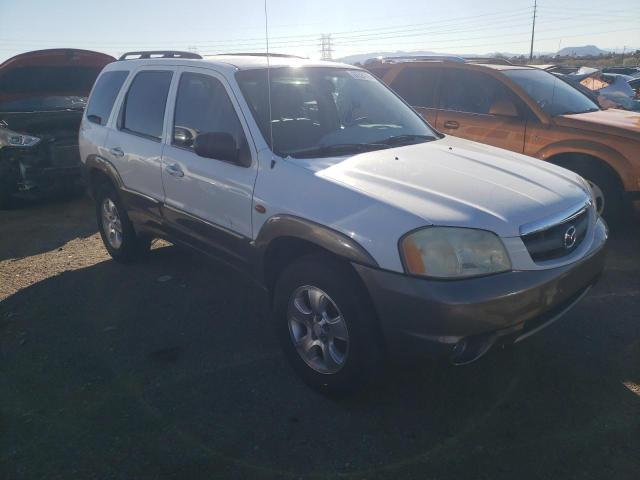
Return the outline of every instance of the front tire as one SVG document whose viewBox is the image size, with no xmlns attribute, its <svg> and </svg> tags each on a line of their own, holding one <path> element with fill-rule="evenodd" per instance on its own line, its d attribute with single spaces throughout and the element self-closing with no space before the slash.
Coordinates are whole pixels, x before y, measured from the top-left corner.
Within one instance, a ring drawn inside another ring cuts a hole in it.
<svg viewBox="0 0 640 480">
<path fill-rule="evenodd" d="M 624 190 L 621 182 L 613 170 L 593 160 L 585 160 L 581 157 L 577 156 L 564 162 L 558 162 L 559 165 L 572 171 L 580 175 L 589 183 L 593 193 L 598 213 L 611 225 L 615 225 L 619 223 L 624 216 L 625 210 L 625 204 L 623 194 Z"/>
<path fill-rule="evenodd" d="M 150 247 L 150 241 L 137 235 L 129 218 L 125 207 L 116 191 L 111 185 L 105 184 L 98 189 L 96 196 L 96 215 L 99 231 L 106 249 L 113 259 L 121 263 L 130 263 L 146 253 Z"/>
<path fill-rule="evenodd" d="M 359 388 L 379 374 L 381 367 L 381 344 L 375 316 L 354 272 L 347 265 L 328 255 L 321 254 L 304 257 L 287 267 L 278 279 L 274 294 L 274 318 L 277 334 L 287 359 L 304 382 L 321 393 L 330 394 L 345 393 Z"/>
</svg>

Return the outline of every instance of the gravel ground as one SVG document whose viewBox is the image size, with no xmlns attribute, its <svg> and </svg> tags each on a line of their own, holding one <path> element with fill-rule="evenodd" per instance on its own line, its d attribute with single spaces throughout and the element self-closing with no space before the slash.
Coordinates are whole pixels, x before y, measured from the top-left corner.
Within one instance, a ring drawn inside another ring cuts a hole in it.
<svg viewBox="0 0 640 480">
<path fill-rule="evenodd" d="M 473 365 L 455 368 L 426 361 L 396 370 L 376 390 L 338 401 L 323 398 L 301 384 L 282 358 L 264 312 L 264 298 L 237 274 L 194 254 L 160 242 L 143 262 L 125 267 L 110 261 L 96 232 L 92 203 L 85 199 L 73 199 L 0 212 L 0 479 L 318 478 L 517 479 L 638 479 L 640 462 L 640 229 L 630 227 L 612 237 L 605 275 L 595 289 L 561 321 L 513 349 L 494 352 Z"/>
</svg>

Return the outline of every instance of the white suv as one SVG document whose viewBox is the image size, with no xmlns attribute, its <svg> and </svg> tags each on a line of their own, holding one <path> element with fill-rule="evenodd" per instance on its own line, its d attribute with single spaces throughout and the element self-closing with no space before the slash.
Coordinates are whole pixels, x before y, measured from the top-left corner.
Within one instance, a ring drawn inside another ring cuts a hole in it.
<svg viewBox="0 0 640 480">
<path fill-rule="evenodd" d="M 106 248 L 116 261 L 129 262 L 149 247 L 151 239 L 160 237 L 196 248 L 245 272 L 270 293 L 276 330 L 288 359 L 308 384 L 327 391 L 348 389 L 380 371 L 389 353 L 408 350 L 410 345 L 441 352 L 457 364 L 472 362 L 496 344 L 515 343 L 554 321 L 585 295 L 603 269 L 607 227 L 594 211 L 591 191 L 583 179 L 570 171 L 521 155 L 438 133 L 388 88 L 365 70 L 347 65 L 280 56 L 242 55 L 205 58 L 182 52 L 137 52 L 107 66 L 96 81 L 80 130 L 80 147 L 84 173 L 95 201 L 98 224 Z"/>
</svg>

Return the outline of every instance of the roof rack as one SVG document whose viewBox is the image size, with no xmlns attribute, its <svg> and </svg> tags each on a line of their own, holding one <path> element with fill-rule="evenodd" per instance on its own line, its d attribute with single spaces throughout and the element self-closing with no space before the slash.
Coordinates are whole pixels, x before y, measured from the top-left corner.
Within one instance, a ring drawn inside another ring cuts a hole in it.
<svg viewBox="0 0 640 480">
<path fill-rule="evenodd" d="M 493 57 L 464 57 L 464 60 L 468 63 L 480 63 L 484 64 L 505 65 L 515 65 L 508 60 L 503 58 Z"/>
<path fill-rule="evenodd" d="M 120 56 L 119 61 L 131 59 L 139 59 L 162 58 L 174 58 L 197 59 L 202 59 L 203 57 L 197 53 L 181 51 L 163 50 L 157 51 L 137 51 L 127 52 Z"/>
<path fill-rule="evenodd" d="M 266 57 L 267 53 L 262 52 L 260 53 L 242 52 L 244 53 L 223 53 L 212 55 L 213 56 L 251 56 Z M 285 58 L 289 58 L 306 59 L 306 57 L 302 57 L 300 56 L 287 54 L 277 53 L 269 53 L 268 56 L 273 57 Z"/>
<path fill-rule="evenodd" d="M 376 63 L 393 63 L 406 62 L 429 61 L 438 61 L 447 62 L 464 63 L 465 59 L 461 57 L 452 55 L 417 55 L 413 56 L 410 55 L 406 56 L 378 57 L 365 61 L 365 65 Z"/>
</svg>

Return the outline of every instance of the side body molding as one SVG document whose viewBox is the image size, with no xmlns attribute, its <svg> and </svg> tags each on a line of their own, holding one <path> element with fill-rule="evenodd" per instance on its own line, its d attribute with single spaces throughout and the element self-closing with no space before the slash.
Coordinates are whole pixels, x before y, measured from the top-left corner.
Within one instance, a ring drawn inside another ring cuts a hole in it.
<svg viewBox="0 0 640 480">
<path fill-rule="evenodd" d="M 302 240 L 312 243 L 352 262 L 372 267 L 378 267 L 376 260 L 359 244 L 353 239 L 342 233 L 320 224 L 298 217 L 290 215 L 276 215 L 269 218 L 263 225 L 256 239 L 253 243 L 260 254 L 262 261 L 271 243 L 279 238 L 293 238 Z"/>
</svg>

